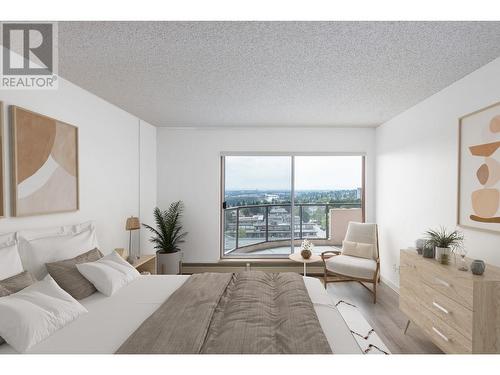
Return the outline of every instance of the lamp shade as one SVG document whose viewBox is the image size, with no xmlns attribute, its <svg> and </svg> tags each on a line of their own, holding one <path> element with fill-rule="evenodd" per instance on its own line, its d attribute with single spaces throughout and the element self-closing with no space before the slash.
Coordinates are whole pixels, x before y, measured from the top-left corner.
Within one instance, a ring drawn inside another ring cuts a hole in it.
<svg viewBox="0 0 500 375">
<path fill-rule="evenodd" d="M 131 230 L 136 230 L 140 229 L 140 225 L 139 218 L 137 217 L 132 216 L 128 218 L 127 217 L 126 226 L 126 230 L 130 231 Z"/>
</svg>

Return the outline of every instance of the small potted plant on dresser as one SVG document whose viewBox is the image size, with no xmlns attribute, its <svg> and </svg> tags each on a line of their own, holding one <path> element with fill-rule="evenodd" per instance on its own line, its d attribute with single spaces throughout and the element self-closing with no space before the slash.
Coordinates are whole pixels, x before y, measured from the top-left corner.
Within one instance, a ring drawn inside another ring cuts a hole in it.
<svg viewBox="0 0 500 375">
<path fill-rule="evenodd" d="M 142 225 L 154 234 L 150 239 L 154 246 L 157 256 L 157 266 L 158 274 L 179 274 L 180 270 L 181 253 L 179 245 L 183 243 L 187 232 L 183 232 L 183 228 L 181 223 L 181 219 L 183 210 L 183 205 L 182 201 L 178 201 L 172 203 L 168 209 L 163 211 L 156 207 L 154 213 L 156 228 L 145 224 Z"/>
<path fill-rule="evenodd" d="M 435 256 L 438 261 L 443 264 L 449 264 L 450 260 L 451 252 L 457 249 L 462 247 L 464 238 L 462 233 L 456 230 L 452 231 L 448 231 L 445 227 L 440 227 L 438 230 L 430 229 L 425 233 L 427 237 L 427 243 L 431 244 L 435 249 Z"/>
</svg>

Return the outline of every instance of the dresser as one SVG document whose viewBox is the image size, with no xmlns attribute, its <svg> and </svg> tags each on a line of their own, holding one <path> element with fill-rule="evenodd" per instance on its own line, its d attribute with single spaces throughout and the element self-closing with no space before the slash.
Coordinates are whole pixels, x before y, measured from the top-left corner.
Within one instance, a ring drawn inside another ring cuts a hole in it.
<svg viewBox="0 0 500 375">
<path fill-rule="evenodd" d="M 399 304 L 400 308 L 414 324 L 418 325 L 429 337 L 432 341 L 446 353 L 500 353 L 500 268 L 488 265 L 484 274 L 477 277 L 470 272 L 459 271 L 452 257 L 450 265 L 443 265 L 433 259 L 424 258 L 417 254 L 415 250 L 401 250 L 400 257 L 400 295 Z"/>
</svg>

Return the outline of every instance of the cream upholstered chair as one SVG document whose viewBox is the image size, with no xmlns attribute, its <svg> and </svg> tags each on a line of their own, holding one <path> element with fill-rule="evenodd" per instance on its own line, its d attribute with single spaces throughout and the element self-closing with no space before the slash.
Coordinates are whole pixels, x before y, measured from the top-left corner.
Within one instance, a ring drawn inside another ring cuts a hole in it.
<svg viewBox="0 0 500 375">
<path fill-rule="evenodd" d="M 374 296 L 374 303 L 376 303 L 376 286 L 380 279 L 380 267 L 378 241 L 378 232 L 376 224 L 368 223 L 349 222 L 345 239 L 343 243 L 342 249 L 323 252 L 321 256 L 324 263 L 324 284 L 326 289 L 328 282 L 355 281 L 360 282 L 364 287 L 373 292 Z M 363 284 L 364 283 L 373 283 L 373 291 Z M 328 276 L 335 276 L 335 279 L 329 279 Z"/>
</svg>

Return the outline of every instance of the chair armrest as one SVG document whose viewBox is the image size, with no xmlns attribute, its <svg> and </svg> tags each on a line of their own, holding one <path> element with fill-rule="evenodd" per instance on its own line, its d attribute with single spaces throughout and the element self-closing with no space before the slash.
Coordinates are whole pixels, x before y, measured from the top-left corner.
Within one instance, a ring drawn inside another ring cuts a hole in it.
<svg viewBox="0 0 500 375">
<path fill-rule="evenodd" d="M 325 251 L 321 253 L 321 257 L 323 261 L 333 256 L 336 256 L 341 254 L 341 250 L 340 249 L 338 250 L 333 250 Z"/>
</svg>

